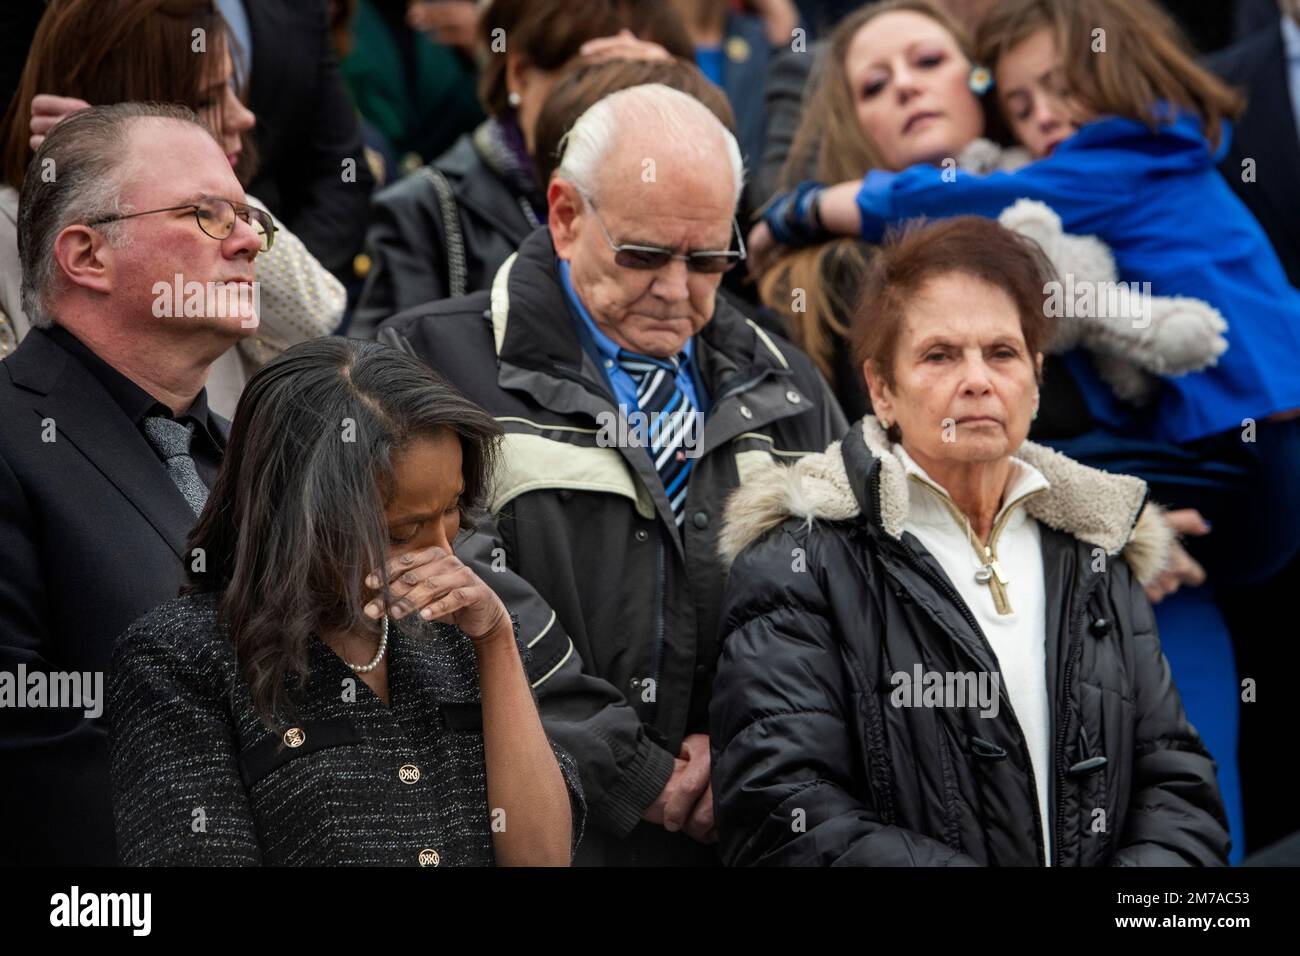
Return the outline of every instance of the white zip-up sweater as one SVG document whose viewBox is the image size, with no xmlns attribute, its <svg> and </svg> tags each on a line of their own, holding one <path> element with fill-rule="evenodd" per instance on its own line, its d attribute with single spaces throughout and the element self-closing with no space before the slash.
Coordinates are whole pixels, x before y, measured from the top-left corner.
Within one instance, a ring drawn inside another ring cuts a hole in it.
<svg viewBox="0 0 1300 956">
<path fill-rule="evenodd" d="M 1006 582 L 1004 586 L 1011 613 L 998 613 L 991 583 L 980 583 L 976 574 L 985 564 L 974 549 L 967 524 L 957 519 L 951 497 L 896 443 L 892 449 L 909 475 L 909 507 L 903 530 L 912 533 L 939 563 L 978 622 L 995 655 L 999 669 L 999 680 L 1006 691 L 1030 753 L 1040 809 L 1046 865 L 1051 861 L 1048 789 L 1051 778 L 1051 731 L 1046 668 L 1046 596 L 1038 522 L 1021 507 L 1025 497 L 1050 487 L 1042 473 L 1022 460 L 1012 457 L 1012 472 L 995 521 L 992 550 Z"/>
</svg>

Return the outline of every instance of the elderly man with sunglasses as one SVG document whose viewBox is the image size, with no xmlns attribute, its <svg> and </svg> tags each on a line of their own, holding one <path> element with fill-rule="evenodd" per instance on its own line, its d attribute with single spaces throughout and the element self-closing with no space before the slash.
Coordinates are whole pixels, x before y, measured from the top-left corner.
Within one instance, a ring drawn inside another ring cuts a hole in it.
<svg viewBox="0 0 1300 956">
<path fill-rule="evenodd" d="M 186 568 L 206 559 L 187 548 L 187 537 L 205 501 L 224 452 L 228 423 L 208 409 L 205 384 L 209 368 L 225 351 L 257 330 L 254 259 L 275 237 L 269 216 L 249 208 L 224 152 L 208 130 L 182 107 L 124 103 L 79 111 L 51 131 L 28 168 L 19 203 L 18 232 L 24 308 L 34 327 L 0 366 L 0 770 L 0 820 L 6 821 L 0 863 L 106 865 L 116 861 L 103 695 L 114 641 L 135 619 L 176 594 Z"/>
<path fill-rule="evenodd" d="M 578 759 L 591 812 L 578 863 L 609 864 L 715 864 L 707 721 L 724 574 L 716 552 L 723 502 L 756 466 L 822 450 L 847 429 L 844 417 L 810 360 L 789 344 L 765 333 L 717 294 L 723 273 L 746 257 L 734 212 L 744 179 L 734 137 L 696 99 L 658 84 L 613 93 L 586 111 L 566 138 L 562 162 L 548 189 L 549 224 L 528 237 L 485 292 L 411 309 L 386 323 L 379 337 L 415 352 L 493 414 L 507 432 L 488 515 L 456 548 L 460 560 L 475 564 L 516 616 L 547 732 Z M 393 614 L 415 613 L 440 597 L 413 574 Z"/>
</svg>

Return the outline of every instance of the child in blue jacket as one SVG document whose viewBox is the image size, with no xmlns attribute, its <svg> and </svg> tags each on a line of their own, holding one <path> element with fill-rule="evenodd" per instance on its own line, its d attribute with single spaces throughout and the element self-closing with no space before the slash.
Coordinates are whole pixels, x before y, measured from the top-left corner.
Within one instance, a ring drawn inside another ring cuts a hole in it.
<svg viewBox="0 0 1300 956">
<path fill-rule="evenodd" d="M 992 69 L 1006 122 L 1037 158 L 1016 171 L 973 174 L 950 164 L 914 166 L 899 173 L 873 169 L 863 180 L 829 186 L 809 182 L 773 201 L 751 241 L 751 252 L 771 241 L 800 245 L 837 232 L 878 242 L 890 226 L 916 218 L 977 214 L 994 218 L 1022 197 L 1043 201 L 1059 215 L 1066 233 L 1096 235 L 1111 248 L 1122 282 L 1149 282 L 1151 295 L 1195 297 L 1217 308 L 1227 320 L 1228 349 L 1211 368 L 1164 380 L 1155 401 L 1142 410 L 1121 404 L 1093 371 L 1085 352 L 1066 357 L 1101 433 L 1084 436 L 1067 453 L 1147 477 L 1165 500 L 1199 509 L 1212 521 L 1239 517 L 1244 497 L 1262 519 L 1233 524 L 1246 553 L 1217 536 L 1215 552 L 1230 556 L 1232 566 L 1214 569 L 1240 581 L 1269 578 L 1300 550 L 1300 336 L 1300 292 L 1290 285 L 1264 231 L 1215 169 L 1228 144 L 1240 100 L 1181 50 L 1171 24 L 1145 0 L 1009 0 L 982 25 L 977 47 Z"/>
</svg>

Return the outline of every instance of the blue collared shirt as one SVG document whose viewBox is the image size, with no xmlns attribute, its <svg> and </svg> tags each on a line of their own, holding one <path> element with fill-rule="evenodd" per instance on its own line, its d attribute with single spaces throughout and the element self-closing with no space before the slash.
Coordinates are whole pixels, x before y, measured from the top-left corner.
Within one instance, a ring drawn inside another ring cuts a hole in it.
<svg viewBox="0 0 1300 956">
<path fill-rule="evenodd" d="M 1286 61 L 1289 94 L 1296 122 L 1296 129 L 1300 132 L 1300 26 L 1292 16 L 1283 14 L 1281 29 Z"/>
<path fill-rule="evenodd" d="M 579 318 L 578 327 L 579 337 L 588 353 L 603 371 L 619 405 L 630 411 L 641 411 L 637 402 L 637 389 L 634 381 L 618 362 L 619 346 L 598 328 L 572 286 L 569 262 L 559 259 L 559 271 L 563 287 L 573 311 Z M 676 375 L 677 384 L 701 415 L 707 410 L 698 397 L 704 394 L 703 385 L 696 380 L 693 358 L 694 342 L 693 336 L 685 344 Z"/>
</svg>

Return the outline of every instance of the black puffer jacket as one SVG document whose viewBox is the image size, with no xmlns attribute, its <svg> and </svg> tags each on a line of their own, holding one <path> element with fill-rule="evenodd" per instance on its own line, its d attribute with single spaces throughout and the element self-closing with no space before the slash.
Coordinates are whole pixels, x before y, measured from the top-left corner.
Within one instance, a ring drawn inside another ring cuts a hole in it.
<svg viewBox="0 0 1300 956">
<path fill-rule="evenodd" d="M 997 716 L 980 717 L 980 707 L 894 707 L 891 675 L 911 670 L 996 673 L 998 662 L 974 618 L 937 562 L 903 526 L 908 508 L 907 480 L 876 420 L 868 417 L 825 453 L 755 475 L 729 502 L 720 547 L 732 563 L 724 612 L 724 644 L 710 708 L 714 798 L 722 855 L 730 864 L 1041 865 L 1043 854 L 1039 804 L 1029 752 L 1004 688 Z M 1141 583 L 1163 564 L 1169 536 L 1139 479 L 1101 473 L 1027 441 L 1016 454 L 1043 473 L 1052 487 L 1024 506 L 1040 525 L 1046 594 L 1048 696 L 1053 746 L 1049 804 L 1053 866 L 1224 864 L 1229 843 L 1213 762 L 1184 715 Z"/>
</svg>

